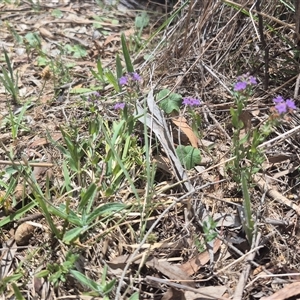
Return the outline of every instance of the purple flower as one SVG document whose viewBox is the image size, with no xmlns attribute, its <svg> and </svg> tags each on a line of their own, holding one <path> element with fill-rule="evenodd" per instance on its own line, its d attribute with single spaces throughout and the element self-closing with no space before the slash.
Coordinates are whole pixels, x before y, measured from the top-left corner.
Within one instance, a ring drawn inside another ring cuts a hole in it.
<svg viewBox="0 0 300 300">
<path fill-rule="evenodd" d="M 141 79 L 141 77 L 138 73 L 134 72 L 130 74 L 133 81 L 140 81 Z"/>
<path fill-rule="evenodd" d="M 125 107 L 125 103 L 123 102 L 119 103 L 116 103 L 114 106 L 114 110 L 123 110 Z"/>
<path fill-rule="evenodd" d="M 298 108 L 296 106 L 294 100 L 290 99 L 283 100 L 285 99 L 281 96 L 278 96 L 274 98 L 273 101 L 276 105 L 275 104 L 275 108 L 279 114 L 281 114 L 285 113 L 289 110 L 294 110 Z"/>
<path fill-rule="evenodd" d="M 94 92 L 93 94 L 95 98 L 100 98 L 101 96 L 99 92 Z"/>
<path fill-rule="evenodd" d="M 284 102 L 284 100 L 282 96 L 277 96 L 277 97 L 273 99 L 274 104 L 275 103 L 279 103 Z"/>
<path fill-rule="evenodd" d="M 189 97 L 185 97 L 187 98 L 184 98 L 182 104 L 184 105 L 193 107 L 194 106 L 199 106 L 201 103 L 202 102 L 198 99 Z"/>
<path fill-rule="evenodd" d="M 286 103 L 287 108 L 291 110 L 295 110 L 297 108 L 294 101 L 291 99 L 287 99 L 285 103 Z"/>
<path fill-rule="evenodd" d="M 256 85 L 257 83 L 257 81 L 255 77 L 254 76 L 250 76 L 249 75 L 248 80 L 251 85 Z"/>
<path fill-rule="evenodd" d="M 128 77 L 124 76 L 123 76 L 119 78 L 119 84 L 122 85 L 126 85 L 128 82 Z"/>
<path fill-rule="evenodd" d="M 199 99 L 193 98 L 191 100 L 191 106 L 198 106 L 202 103 L 201 102 Z"/>
<path fill-rule="evenodd" d="M 184 98 L 182 104 L 185 105 L 190 105 L 191 103 L 190 98 Z"/>
<path fill-rule="evenodd" d="M 88 101 L 90 105 L 94 105 L 94 106 L 99 104 L 99 101 L 98 100 L 101 96 L 99 92 L 94 92 L 90 94 L 87 100 L 87 103 Z"/>
<path fill-rule="evenodd" d="M 285 102 L 282 102 L 278 103 L 276 106 L 275 104 L 275 108 L 279 114 L 282 114 L 287 112 L 287 106 Z"/>
<path fill-rule="evenodd" d="M 242 91 L 246 89 L 247 85 L 247 83 L 242 81 L 237 82 L 234 86 L 234 91 Z"/>
<path fill-rule="evenodd" d="M 244 74 L 237 77 L 237 81 L 235 85 L 234 86 L 234 91 L 241 91 L 245 90 L 248 86 L 255 85 L 257 84 L 257 79 L 248 72 Z"/>
</svg>

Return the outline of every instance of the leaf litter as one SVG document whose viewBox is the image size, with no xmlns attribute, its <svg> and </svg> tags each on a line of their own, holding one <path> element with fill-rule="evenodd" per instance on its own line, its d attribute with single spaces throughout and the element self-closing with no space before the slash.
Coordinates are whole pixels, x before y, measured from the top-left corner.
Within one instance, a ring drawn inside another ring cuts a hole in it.
<svg viewBox="0 0 300 300">
<path fill-rule="evenodd" d="M 237 62 L 240 69 L 252 72 L 263 81 L 250 100 L 253 111 L 247 112 L 248 127 L 266 118 L 271 97 L 279 92 L 288 96 L 294 88 L 297 101 L 297 64 L 281 36 L 285 36 L 291 44 L 295 43 L 288 32 L 297 33 L 299 14 L 294 28 L 294 13 L 281 3 L 269 3 L 262 7 L 265 35 L 269 45 L 269 61 L 263 53 L 257 34 L 259 22 L 252 16 L 258 13 L 247 1 L 243 4 L 231 1 L 192 1 L 182 12 L 181 16 L 168 27 L 161 38 L 166 46 L 150 54 L 156 58 L 154 66 L 143 57 L 143 51 L 136 55 L 136 68 L 142 71 L 145 84 L 149 79 L 163 87 L 189 97 L 196 92 L 205 104 L 199 110 L 203 116 L 200 140 L 193 132 L 189 120 L 183 116 L 171 119 L 172 125 L 155 102 L 152 87 L 142 87 L 148 94 L 148 114 L 139 121 L 146 125 L 163 148 L 157 156 L 164 160 L 163 171 L 160 177 L 161 192 L 152 199 L 155 208 L 146 223 L 147 230 L 151 230 L 144 244 L 138 244 L 134 232 L 138 232 L 143 214 L 133 212 L 125 221 L 120 214 L 118 224 L 105 224 L 92 234 L 87 245 L 77 240 L 77 247 L 81 250 L 84 263 L 80 269 L 96 281 L 101 281 L 101 274 L 105 266 L 109 266 L 107 277 L 118 281 L 125 298 L 137 291 L 142 299 L 199 299 L 202 293 L 208 299 L 258 299 L 288 299 L 299 294 L 297 278 L 299 267 L 298 218 L 300 210 L 298 205 L 299 151 L 299 117 L 296 113 L 290 121 L 285 123 L 264 146 L 267 159 L 261 175 L 255 177 L 252 199 L 259 230 L 263 235 L 257 245 L 262 245 L 249 260 L 247 254 L 251 249 L 244 236 L 237 207 L 242 205 L 233 199 L 242 200 L 224 167 L 229 158 L 228 148 L 232 131 L 228 117 L 232 99 L 229 89 L 237 76 Z M 7 149 L 13 149 L 19 160 L 11 164 L 15 167 L 19 164 L 30 166 L 35 159 L 35 177 L 41 187 L 47 188 L 47 176 L 54 178 L 60 183 L 63 179 L 62 156 L 54 145 L 63 139 L 59 127 L 73 118 L 80 120 L 83 109 L 76 104 L 76 89 L 99 87 L 89 70 L 97 68 L 96 58 L 100 57 L 104 67 L 112 67 L 120 48 L 121 31 L 129 38 L 134 34 L 132 12 L 128 14 L 92 3 L 66 3 L 62 5 L 24 1 L 19 5 L 1 3 L 1 45 L 9 54 L 15 71 L 19 76 L 18 88 L 24 101 L 32 97 L 36 102 L 24 114 L 32 119 L 23 123 L 16 140 L 3 122 L 12 112 L 18 114 L 19 107 L 11 105 L 4 88 L 0 85 L 1 141 Z M 21 187 L 14 202 L 1 194 L 1 219 L 3 234 L 2 245 L 1 280 L 21 269 L 28 278 L 45 267 L 44 258 L 55 265 L 65 255 L 69 246 L 54 241 L 49 232 L 45 234 L 44 229 L 50 230 L 44 218 L 38 215 L 42 229 L 33 228 L 25 222 L 20 224 L 14 214 L 23 205 L 30 205 L 24 194 L 31 194 L 26 182 L 20 182 Z M 56 287 L 46 280 L 34 277 L 29 280 L 16 279 L 21 290 L 27 290 L 31 297 L 43 299 L 59 299 L 77 296 L 85 298 L 86 289 L 69 276 L 64 284 Z M 203 169 L 184 170 L 174 150 L 176 141 L 175 128 L 187 136 L 186 144 L 201 149 Z M 204 242 L 203 223 L 209 216 L 218 221 L 218 235 L 209 243 Z M 53 60 L 58 61 L 59 77 L 52 68 L 51 76 L 56 85 L 45 79 L 43 69 Z M 16 244 L 15 236 L 23 226 L 34 238 Z M 4 174 L 10 161 L 1 147 L 1 163 Z M 122 201 L 134 202 L 131 188 L 125 184 L 126 196 Z M 59 207 L 67 195 L 54 195 L 53 205 Z M 30 258 L 27 253 L 37 248 L 46 256 Z M 103 103 L 103 115 L 109 119 L 113 115 L 108 105 Z M 8 298 L 13 288 L 10 284 L 6 291 L 0 290 Z M 26 215 L 35 215 L 38 211 L 33 205 Z M 125 294 L 122 279 L 131 290 Z M 102 89 L 109 96 L 111 87 L 107 86 Z M 45 167 L 51 168 L 52 175 L 46 175 Z M 247 276 L 241 280 L 244 269 L 248 268 Z M 55 17 L 54 10 L 60 10 L 60 18 Z M 49 157 L 46 167 L 42 162 L 44 157 Z M 148 28 L 143 35 L 146 40 L 149 36 Z M 151 232 L 156 242 L 149 242 Z M 208 146 L 201 143 L 202 135 Z M 137 104 L 140 113 L 145 109 Z M 280 14 L 285 16 L 284 20 L 277 18 Z M 2 59 L 0 67 L 7 67 Z M 40 48 L 47 55 L 40 55 Z M 87 129 L 81 124 L 82 133 Z M 154 72 L 147 78 L 154 67 Z"/>
</svg>

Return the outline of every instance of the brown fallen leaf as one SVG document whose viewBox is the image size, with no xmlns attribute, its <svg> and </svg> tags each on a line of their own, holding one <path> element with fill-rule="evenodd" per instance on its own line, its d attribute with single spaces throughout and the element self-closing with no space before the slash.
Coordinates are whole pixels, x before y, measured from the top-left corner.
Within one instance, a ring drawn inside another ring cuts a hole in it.
<svg viewBox="0 0 300 300">
<path fill-rule="evenodd" d="M 195 273 L 210 260 L 209 252 L 208 251 L 204 251 L 206 252 L 203 252 L 198 255 L 180 266 L 180 269 L 190 276 L 194 274 Z M 221 245 L 221 240 L 217 239 L 214 242 L 213 253 L 216 253 L 219 249 Z"/>
<path fill-rule="evenodd" d="M 300 295 L 300 282 L 293 282 L 295 283 L 288 284 L 283 288 L 277 291 L 277 292 L 270 296 L 266 297 L 262 297 L 261 300 L 282 300 L 287 299 L 294 296 Z"/>
<path fill-rule="evenodd" d="M 184 285 L 194 287 L 194 283 L 192 278 L 182 270 L 180 266 L 172 264 L 166 261 L 160 261 L 156 258 L 152 258 L 152 259 L 146 262 L 146 266 L 154 268 L 169 278 L 169 279 L 179 281 Z"/>
<path fill-rule="evenodd" d="M 185 295 L 184 297 L 184 292 L 180 290 L 176 289 L 172 287 L 168 289 L 164 295 L 163 294 L 162 300 L 186 300 Z"/>
<path fill-rule="evenodd" d="M 38 138 L 32 142 L 29 146 L 29 148 L 34 148 L 40 146 L 45 145 L 50 143 L 50 140 L 47 138 Z M 55 132 L 57 133 L 52 133 L 51 135 L 51 139 L 55 141 L 57 141 L 62 138 L 62 134 L 59 132 Z"/>
<path fill-rule="evenodd" d="M 177 118 L 173 118 L 171 119 L 174 124 L 186 135 L 190 142 L 193 147 L 198 148 L 198 139 L 194 133 L 191 127 L 187 124 L 187 120 L 183 117 L 179 117 Z"/>
<path fill-rule="evenodd" d="M 19 246 L 23 246 L 28 244 L 29 240 L 32 236 L 34 231 L 34 226 L 31 225 L 25 222 L 18 226 L 18 227 L 15 232 L 15 240 L 17 245 Z"/>
<path fill-rule="evenodd" d="M 40 33 L 44 38 L 55 39 L 55 37 L 50 31 L 43 27 L 40 27 L 39 30 Z"/>
<path fill-rule="evenodd" d="M 186 291 L 184 294 L 186 300 L 193 300 L 208 299 L 206 300 L 213 299 L 218 299 L 222 298 L 223 294 L 226 292 L 227 288 L 224 286 L 209 286 L 207 287 L 199 288 L 199 292 L 203 293 L 204 296 L 205 294 L 205 298 L 201 297 L 202 296 L 198 294 L 200 293 L 195 293 L 191 291 Z"/>
</svg>

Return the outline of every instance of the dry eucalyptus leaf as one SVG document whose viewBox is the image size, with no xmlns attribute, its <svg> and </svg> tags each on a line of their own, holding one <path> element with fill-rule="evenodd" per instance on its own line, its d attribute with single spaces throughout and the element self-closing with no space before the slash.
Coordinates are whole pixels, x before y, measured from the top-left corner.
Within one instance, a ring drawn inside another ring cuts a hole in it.
<svg viewBox="0 0 300 300">
<path fill-rule="evenodd" d="M 189 286 L 194 287 L 194 283 L 192 279 L 179 265 L 171 264 L 169 262 L 165 261 L 160 261 L 156 258 L 154 258 L 146 262 L 146 266 L 154 268 L 172 280 L 176 280 L 180 282 L 182 280 L 181 284 Z"/>
<path fill-rule="evenodd" d="M 277 292 L 270 296 L 266 297 L 262 297 L 261 300 L 284 300 L 294 296 L 300 295 L 300 282 L 295 282 L 285 286 L 285 287 L 277 291 Z"/>
<path fill-rule="evenodd" d="M 186 291 L 184 294 L 186 300 L 193 300 L 208 299 L 206 300 L 213 299 L 220 299 L 226 291 L 228 289 L 224 286 L 206 286 L 208 287 L 203 287 L 199 289 L 199 292 L 203 293 L 203 297 L 201 294 L 192 292 L 190 291 Z"/>
<path fill-rule="evenodd" d="M 173 118 L 171 119 L 174 124 L 186 135 L 190 142 L 193 147 L 198 148 L 198 139 L 197 137 L 190 126 L 187 124 L 187 120 L 183 117 L 179 117 L 177 118 Z"/>
<path fill-rule="evenodd" d="M 191 276 L 192 275 L 196 273 L 201 267 L 207 264 L 210 258 L 209 252 L 208 251 L 204 251 L 198 255 L 180 266 L 180 269 L 186 273 L 186 274 Z M 219 249 L 221 245 L 221 240 L 217 239 L 214 241 L 213 251 L 215 254 Z"/>
</svg>

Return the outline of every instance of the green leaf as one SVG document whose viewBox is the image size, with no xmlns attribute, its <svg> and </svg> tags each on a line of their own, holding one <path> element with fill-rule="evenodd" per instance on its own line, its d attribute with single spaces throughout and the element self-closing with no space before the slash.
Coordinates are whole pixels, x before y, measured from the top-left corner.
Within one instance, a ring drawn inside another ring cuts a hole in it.
<svg viewBox="0 0 300 300">
<path fill-rule="evenodd" d="M 88 216 L 86 221 L 88 225 L 89 224 L 92 223 L 97 217 L 102 216 L 108 216 L 117 212 L 120 212 L 126 209 L 127 207 L 127 205 L 120 203 L 107 203 L 97 208 Z"/>
<path fill-rule="evenodd" d="M 132 64 L 131 61 L 128 49 L 127 47 L 125 35 L 122 33 L 121 37 L 122 49 L 125 61 L 127 72 L 130 73 L 134 72 L 134 69 Z"/>
<path fill-rule="evenodd" d="M 95 196 L 96 194 L 96 186 L 93 182 L 88 188 L 86 191 L 82 191 L 82 196 L 78 207 L 79 211 L 83 211 L 83 209 L 86 209 L 86 212 L 89 212 Z"/>
<path fill-rule="evenodd" d="M 51 15 L 56 18 L 61 18 L 63 15 L 62 11 L 58 9 L 54 9 L 53 11 L 52 9 Z"/>
<path fill-rule="evenodd" d="M 179 112 L 179 109 L 182 102 L 182 97 L 180 94 L 174 93 L 169 93 L 171 92 L 167 89 L 163 89 L 165 90 L 162 90 L 158 93 L 157 98 L 158 103 L 162 110 L 164 110 L 165 113 L 169 114 L 175 111 Z"/>
<path fill-rule="evenodd" d="M 3 284 L 7 284 L 11 282 L 17 281 L 23 277 L 23 274 L 19 273 L 9 276 L 7 276 L 3 278 L 1 279 L 3 280 L 1 280 Z"/>
<path fill-rule="evenodd" d="M 112 280 L 103 287 L 103 291 L 105 294 L 110 293 L 113 289 L 115 285 L 116 281 L 116 279 L 114 279 Z"/>
<path fill-rule="evenodd" d="M 65 232 L 65 233 L 63 237 L 63 242 L 67 244 L 68 244 L 76 239 L 89 228 L 87 227 L 77 227 Z"/>
<path fill-rule="evenodd" d="M 49 61 L 48 58 L 40 56 L 38 56 L 37 59 L 37 64 L 40 66 L 44 66 L 48 65 Z"/>
<path fill-rule="evenodd" d="M 66 205 L 62 204 L 58 207 L 60 208 L 56 208 L 53 206 L 49 206 L 49 212 L 56 216 L 61 218 L 62 219 L 67 221 L 76 226 L 83 226 L 81 218 L 78 216 L 77 216 L 75 212 L 69 209 L 66 212 Z"/>
<path fill-rule="evenodd" d="M 25 35 L 25 38 L 31 47 L 39 47 L 41 44 L 41 40 L 38 34 L 36 33 L 35 33 L 30 32 Z"/>
<path fill-rule="evenodd" d="M 85 57 L 87 56 L 87 52 L 85 48 L 83 46 L 79 45 L 74 45 L 73 48 L 73 53 L 74 51 L 73 56 L 76 58 L 80 58 Z"/>
<path fill-rule="evenodd" d="M 71 89 L 70 93 L 73 94 L 82 94 L 87 93 L 95 91 L 89 88 L 74 88 L 72 89 Z"/>
<path fill-rule="evenodd" d="M 117 80 L 113 73 L 110 70 L 105 73 L 105 77 L 106 77 L 109 83 L 111 83 L 116 91 L 116 92 L 120 92 L 120 88 Z"/>
<path fill-rule="evenodd" d="M 130 296 L 129 300 L 139 300 L 139 294 L 140 293 L 136 292 Z"/>
<path fill-rule="evenodd" d="M 201 161 L 201 157 L 200 150 L 191 146 L 186 146 L 180 145 L 176 148 L 176 152 L 180 161 L 188 170 L 193 168 L 195 165 L 200 163 Z"/>
<path fill-rule="evenodd" d="M 15 296 L 17 300 L 25 300 L 25 299 L 21 293 L 19 289 L 15 283 L 12 283 L 12 285 L 14 292 L 14 296 Z"/>
<path fill-rule="evenodd" d="M 70 270 L 70 272 L 74 277 L 76 279 L 81 283 L 84 285 L 85 285 L 94 291 L 95 291 L 101 294 L 103 291 L 102 287 L 94 281 L 86 277 L 86 276 L 79 272 L 75 270 Z"/>
<path fill-rule="evenodd" d="M 38 202 L 39 206 L 43 213 L 47 222 L 51 229 L 51 232 L 58 238 L 60 238 L 60 232 L 57 228 L 56 225 L 53 221 L 51 216 L 49 212 L 49 206 L 48 206 L 43 198 L 42 193 L 39 191 L 34 193 L 35 196 L 35 200 Z"/>
<path fill-rule="evenodd" d="M 22 207 L 22 208 L 15 212 L 10 214 L 10 215 L 1 219 L 0 224 L 0 228 L 1 228 L 5 225 L 9 223 L 19 219 L 20 218 L 27 212 L 34 208 L 37 204 L 37 203 L 33 201 L 31 202 L 30 202 L 26 205 Z"/>
<path fill-rule="evenodd" d="M 50 271 L 45 269 L 45 270 L 40 271 L 39 273 L 35 274 L 35 277 L 38 278 L 47 277 L 50 273 Z"/>
<path fill-rule="evenodd" d="M 98 73 L 97 73 L 93 70 L 91 70 L 91 72 L 95 78 L 102 82 L 105 82 L 104 73 L 101 61 L 99 58 L 97 61 L 97 69 Z"/>
<path fill-rule="evenodd" d="M 121 78 L 123 74 L 123 70 L 120 58 L 118 54 L 117 53 L 116 61 L 116 65 L 117 79 Z M 119 87 L 121 91 L 122 89 L 122 87 L 119 83 Z"/>
<path fill-rule="evenodd" d="M 143 11 L 142 13 L 136 16 L 135 21 L 135 26 L 137 29 L 141 29 L 148 26 L 149 24 L 149 14 L 148 16 L 147 12 Z"/>
</svg>

